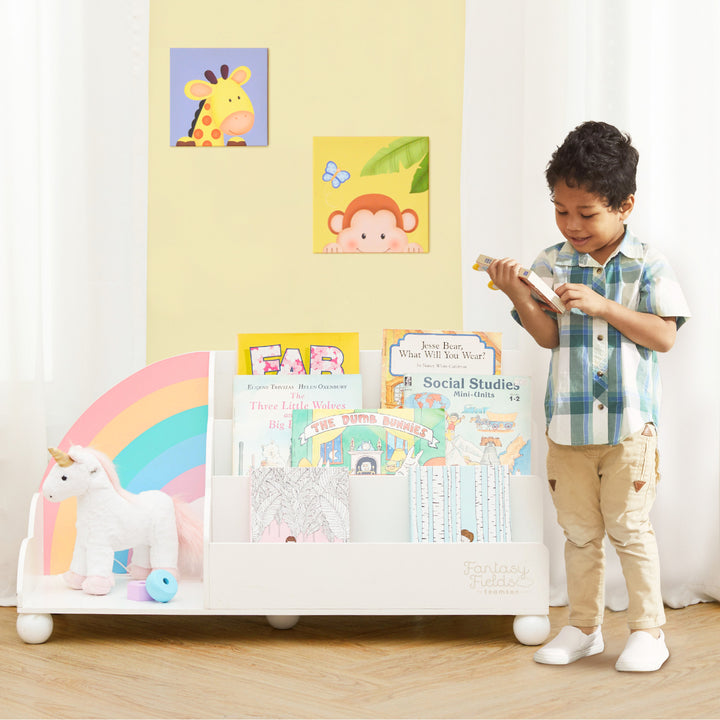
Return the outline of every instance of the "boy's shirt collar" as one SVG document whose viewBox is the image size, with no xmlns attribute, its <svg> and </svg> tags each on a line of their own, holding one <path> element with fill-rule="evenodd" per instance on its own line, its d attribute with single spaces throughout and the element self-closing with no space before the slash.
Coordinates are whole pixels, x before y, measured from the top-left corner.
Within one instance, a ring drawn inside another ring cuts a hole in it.
<svg viewBox="0 0 720 720">
<path fill-rule="evenodd" d="M 595 267 L 603 267 L 587 253 L 580 253 L 574 249 L 570 243 L 566 241 L 561 246 L 556 260 L 556 264 L 566 266 Z M 633 259 L 641 259 L 643 256 L 643 251 L 642 244 L 626 225 L 625 230 L 625 234 L 620 244 L 613 254 L 607 259 L 606 264 L 619 253 L 623 254 L 627 257 Z"/>
</svg>

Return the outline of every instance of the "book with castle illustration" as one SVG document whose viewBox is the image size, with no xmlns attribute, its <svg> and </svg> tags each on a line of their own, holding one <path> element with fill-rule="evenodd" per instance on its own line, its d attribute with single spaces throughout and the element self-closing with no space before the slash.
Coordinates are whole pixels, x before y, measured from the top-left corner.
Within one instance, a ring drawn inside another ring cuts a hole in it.
<svg viewBox="0 0 720 720">
<path fill-rule="evenodd" d="M 520 278 L 528 285 L 532 292 L 533 298 L 546 309 L 555 313 L 564 313 L 566 309 L 564 304 L 560 298 L 554 291 L 538 274 L 531 270 L 520 268 L 519 273 Z M 480 271 L 487 271 L 488 267 L 496 260 L 493 257 L 482 254 L 477 257 L 472 269 Z M 490 288 L 497 290 L 491 282 Z"/>
<path fill-rule="evenodd" d="M 349 538 L 350 521 L 349 514 L 349 473 L 343 468 L 311 467 L 294 468 L 280 467 L 260 467 L 253 470 L 251 477 L 251 538 L 253 542 L 347 542 Z"/>
<path fill-rule="evenodd" d="M 447 465 L 505 465 L 511 474 L 531 474 L 531 379 L 524 376 L 414 373 L 405 377 L 403 399 L 404 406 L 408 408 L 442 407 L 446 412 Z"/>
<path fill-rule="evenodd" d="M 266 466 L 290 466 L 290 460 L 292 411 L 299 408 L 322 409 L 332 412 L 345 408 L 353 408 L 362 404 L 362 377 L 357 374 L 329 375 L 236 375 L 233 380 L 233 414 L 232 435 L 233 443 L 232 474 L 237 475 L 247 475 L 255 468 Z"/>
<path fill-rule="evenodd" d="M 237 373 L 257 375 L 324 374 L 359 374 L 359 332 L 328 332 L 322 333 L 302 332 L 300 333 L 240 333 L 237 337 Z"/>
<path fill-rule="evenodd" d="M 509 474 L 506 466 L 499 465 L 416 467 L 409 473 L 410 491 L 410 518 L 411 538 L 412 542 L 507 542 L 511 541 L 509 489 Z"/>
<path fill-rule="evenodd" d="M 372 410 L 364 409 L 340 412 L 329 410 L 294 410 L 292 422 L 291 462 L 292 466 L 307 466 L 344 467 L 353 475 L 390 475 L 404 469 L 409 465 L 445 464 L 445 412 L 440 409 L 406 409 Z"/>
<path fill-rule="evenodd" d="M 416 372 L 495 374 L 501 373 L 501 332 L 496 332 L 432 330 L 383 329 L 381 392 L 381 408 L 401 408 L 404 377 Z"/>
</svg>

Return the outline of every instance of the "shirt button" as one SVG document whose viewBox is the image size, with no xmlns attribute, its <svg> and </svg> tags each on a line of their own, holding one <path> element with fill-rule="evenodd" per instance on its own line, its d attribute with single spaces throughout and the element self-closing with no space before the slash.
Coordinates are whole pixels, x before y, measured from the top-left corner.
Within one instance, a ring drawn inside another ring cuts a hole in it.
<svg viewBox="0 0 720 720">
<path fill-rule="evenodd" d="M 601 334 L 600 333 L 597 337 L 598 342 L 599 341 L 603 341 L 604 340 L 604 336 Z"/>
<path fill-rule="evenodd" d="M 599 411 L 600 410 L 604 410 L 604 406 L 601 402 L 598 406 Z"/>
<path fill-rule="evenodd" d="M 604 376 L 604 372 L 602 371 L 598 371 L 597 374 L 598 377 L 602 377 Z"/>
</svg>

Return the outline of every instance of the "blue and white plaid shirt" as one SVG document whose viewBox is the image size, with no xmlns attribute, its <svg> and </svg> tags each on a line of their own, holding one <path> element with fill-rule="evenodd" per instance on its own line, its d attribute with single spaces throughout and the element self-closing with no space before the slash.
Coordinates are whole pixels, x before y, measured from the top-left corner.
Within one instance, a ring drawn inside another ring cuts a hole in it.
<svg viewBox="0 0 720 720">
<path fill-rule="evenodd" d="M 568 445 L 617 444 L 649 422 L 658 423 L 661 389 L 657 353 L 634 343 L 605 321 L 575 309 L 558 316 L 559 344 L 552 352 L 545 401 L 548 435 L 556 443 Z M 662 255 L 640 242 L 628 229 L 617 251 L 602 266 L 587 254 L 578 253 L 568 242 L 560 243 L 545 250 L 536 258 L 531 268 L 553 288 L 565 282 L 586 284 L 599 294 L 634 310 L 677 319 L 678 329 L 690 316 L 688 305 L 670 265 Z M 513 316 L 519 321 L 518 315 L 513 308 Z"/>
</svg>

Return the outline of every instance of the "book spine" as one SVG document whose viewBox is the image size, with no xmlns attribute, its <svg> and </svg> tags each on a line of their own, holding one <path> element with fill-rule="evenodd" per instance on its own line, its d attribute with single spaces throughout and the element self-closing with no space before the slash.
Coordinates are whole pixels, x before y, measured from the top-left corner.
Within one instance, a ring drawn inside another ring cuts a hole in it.
<svg viewBox="0 0 720 720">
<path fill-rule="evenodd" d="M 483 255 L 479 255 L 476 260 L 473 266 L 474 269 L 480 271 L 486 271 L 490 265 L 494 262 L 495 258 L 488 256 Z"/>
</svg>

